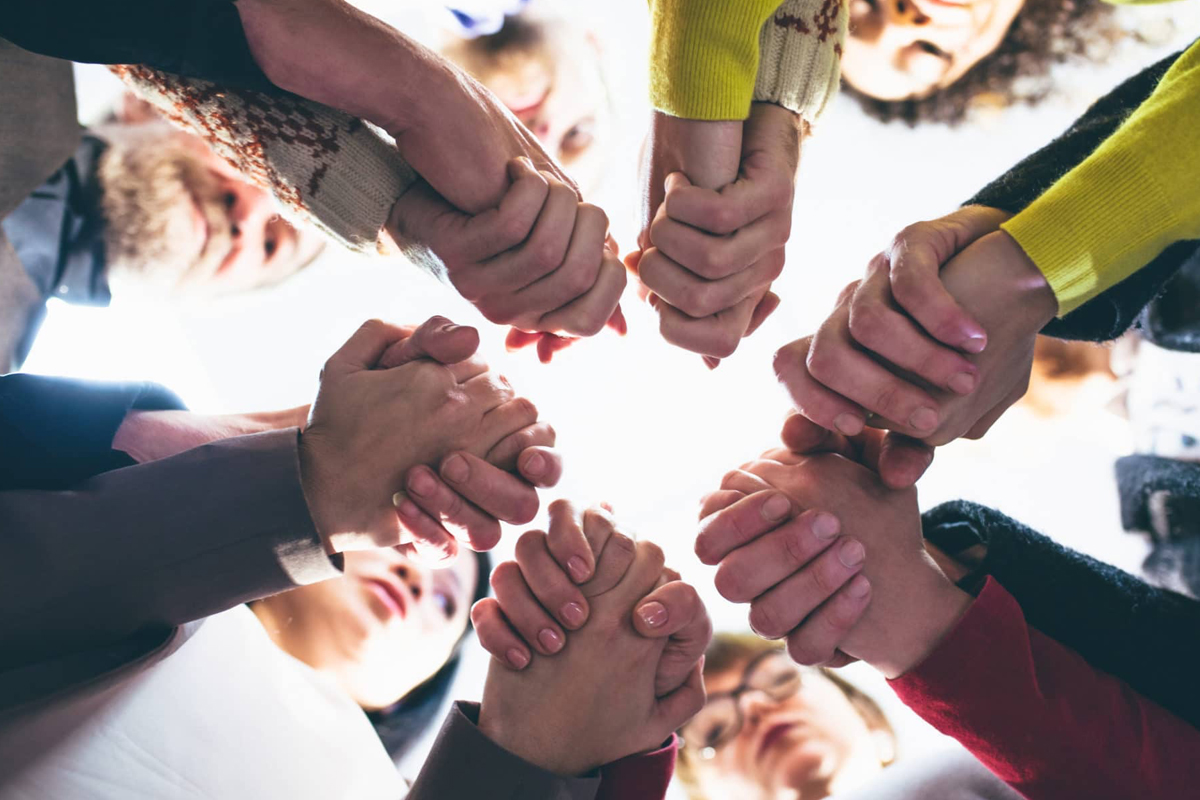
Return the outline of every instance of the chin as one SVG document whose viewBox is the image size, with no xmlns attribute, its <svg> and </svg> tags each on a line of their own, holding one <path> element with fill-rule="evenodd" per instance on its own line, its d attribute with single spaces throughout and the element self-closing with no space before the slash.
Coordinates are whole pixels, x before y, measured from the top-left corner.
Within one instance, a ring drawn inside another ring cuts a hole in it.
<svg viewBox="0 0 1200 800">
<path fill-rule="evenodd" d="M 772 765 L 775 786 L 793 790 L 806 799 L 824 797 L 831 793 L 831 788 L 836 777 L 839 763 L 836 753 L 819 743 L 811 742 L 802 742 L 791 748 Z"/>
</svg>

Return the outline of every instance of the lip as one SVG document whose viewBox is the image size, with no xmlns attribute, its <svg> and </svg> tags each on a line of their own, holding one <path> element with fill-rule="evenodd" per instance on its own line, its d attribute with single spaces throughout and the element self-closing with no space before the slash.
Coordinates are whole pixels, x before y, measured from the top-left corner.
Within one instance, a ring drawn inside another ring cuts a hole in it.
<svg viewBox="0 0 1200 800">
<path fill-rule="evenodd" d="M 549 87 L 540 94 L 537 99 L 532 102 L 520 107 L 514 105 L 508 107 L 511 113 L 519 118 L 531 115 L 537 112 L 545 103 L 549 95 Z"/>
<path fill-rule="evenodd" d="M 770 726 L 764 733 L 760 740 L 756 755 L 756 760 L 761 760 L 766 753 L 773 744 L 785 736 L 788 732 L 797 727 L 795 723 L 785 722 L 781 722 Z"/>
<path fill-rule="evenodd" d="M 388 617 L 397 616 L 403 619 L 407 616 L 409 600 L 397 586 L 385 581 L 371 578 L 364 581 L 382 602 L 389 612 Z"/>
</svg>

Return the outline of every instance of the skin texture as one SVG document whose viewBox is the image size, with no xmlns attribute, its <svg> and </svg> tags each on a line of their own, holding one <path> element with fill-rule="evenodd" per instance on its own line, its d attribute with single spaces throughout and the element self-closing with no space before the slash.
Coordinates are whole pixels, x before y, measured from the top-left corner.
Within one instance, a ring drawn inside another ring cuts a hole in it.
<svg viewBox="0 0 1200 800">
<path fill-rule="evenodd" d="M 735 738 L 717 747 L 711 759 L 693 759 L 698 783 L 709 797 L 735 797 L 747 800 L 774 800 L 781 797 L 821 798 L 857 786 L 882 770 L 879 747 L 868 725 L 840 689 L 817 670 L 803 670 L 798 693 L 778 702 L 761 692 L 747 691 L 738 698 L 743 724 Z M 731 665 L 729 669 L 704 675 L 710 697 L 736 688 L 743 678 L 748 659 Z M 691 726 L 685 726 L 685 737 L 691 734 Z M 764 739 L 774 729 L 770 742 Z M 801 668 L 788 664 L 793 671 Z"/>
<path fill-rule="evenodd" d="M 448 660 L 467 625 L 469 609 L 477 577 L 478 561 L 474 558 L 461 558 L 445 569 L 430 569 L 388 548 L 347 554 L 343 577 L 305 586 L 261 600 L 251 607 L 277 646 L 320 672 L 327 674 L 366 710 L 390 706 L 435 673 Z"/>
<path fill-rule="evenodd" d="M 841 63 L 842 76 L 858 91 L 880 100 L 896 100 L 925 97 L 957 81 L 973 66 L 999 46 L 1014 19 L 1024 5 L 1024 0 L 853 0 L 850 4 L 850 26 Z"/>
</svg>

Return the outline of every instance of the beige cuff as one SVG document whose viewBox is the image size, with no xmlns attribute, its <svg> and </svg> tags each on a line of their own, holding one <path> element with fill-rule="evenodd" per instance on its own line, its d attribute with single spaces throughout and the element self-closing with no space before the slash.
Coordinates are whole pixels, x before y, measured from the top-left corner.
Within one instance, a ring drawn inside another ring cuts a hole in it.
<svg viewBox="0 0 1200 800">
<path fill-rule="evenodd" d="M 754 94 L 754 101 L 776 103 L 792 111 L 809 123 L 816 121 L 837 94 L 840 76 L 840 60 L 847 30 L 848 16 L 845 0 L 786 0 L 763 26 L 760 36 L 760 59 Z"/>
</svg>

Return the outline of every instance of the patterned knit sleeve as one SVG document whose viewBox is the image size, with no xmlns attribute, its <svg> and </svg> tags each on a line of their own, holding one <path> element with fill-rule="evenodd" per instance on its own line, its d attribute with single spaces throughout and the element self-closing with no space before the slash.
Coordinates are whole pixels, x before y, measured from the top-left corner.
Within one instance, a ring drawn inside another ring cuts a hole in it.
<svg viewBox="0 0 1200 800">
<path fill-rule="evenodd" d="M 228 89 L 203 80 L 185 78 L 142 66 L 121 65 L 110 68 L 135 94 L 149 102 L 177 126 L 200 137 L 249 180 L 272 193 L 290 220 L 315 226 L 349 249 L 363 253 L 379 252 L 378 237 L 395 202 L 417 177 L 386 134 L 368 123 L 331 108 L 281 91 L 272 93 Z"/>
<path fill-rule="evenodd" d="M 754 101 L 776 103 L 792 111 L 809 123 L 814 123 L 837 94 L 840 75 L 840 62 L 848 24 L 847 0 L 785 0 L 766 22 L 760 33 L 760 59 L 754 93 Z"/>
</svg>

